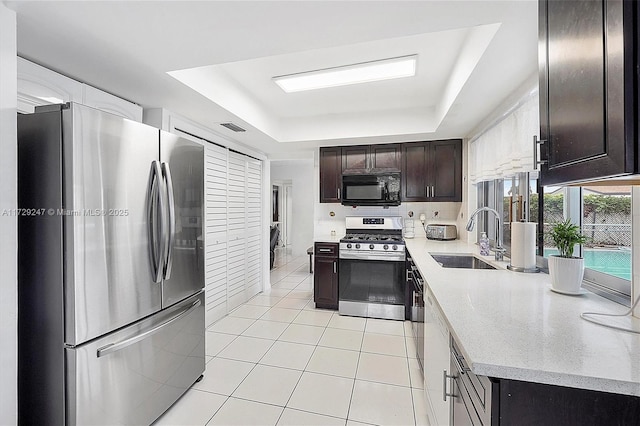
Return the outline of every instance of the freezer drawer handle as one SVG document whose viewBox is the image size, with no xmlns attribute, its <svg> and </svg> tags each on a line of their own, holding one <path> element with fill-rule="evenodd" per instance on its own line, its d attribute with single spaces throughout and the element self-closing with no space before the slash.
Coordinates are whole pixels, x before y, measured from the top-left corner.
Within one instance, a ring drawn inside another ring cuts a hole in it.
<svg viewBox="0 0 640 426">
<path fill-rule="evenodd" d="M 155 327 L 147 331 L 122 341 L 121 342 L 109 344 L 97 349 L 97 356 L 98 358 L 120 350 L 125 348 L 147 338 L 148 337 L 173 323 L 183 317 L 186 316 L 198 307 L 201 303 L 200 299 L 198 299 L 189 307 L 170 319 Z"/>
<path fill-rule="evenodd" d="M 175 239 L 175 206 L 173 190 L 173 186 L 170 168 L 168 164 L 163 162 L 162 165 L 162 171 L 166 182 L 168 198 L 168 209 L 169 215 L 168 219 L 169 225 L 169 231 L 167 237 L 167 250 L 165 264 L 164 278 L 168 280 L 171 276 L 173 255 L 173 246 Z"/>
</svg>

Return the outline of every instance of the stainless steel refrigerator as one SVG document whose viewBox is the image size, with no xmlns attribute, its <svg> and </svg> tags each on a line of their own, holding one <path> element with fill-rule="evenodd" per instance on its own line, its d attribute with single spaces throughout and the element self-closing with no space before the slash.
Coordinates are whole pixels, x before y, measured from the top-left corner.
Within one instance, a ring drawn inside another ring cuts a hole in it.
<svg viewBox="0 0 640 426">
<path fill-rule="evenodd" d="M 18 391 L 20 424 L 88 425 L 93 424 L 148 424 L 154 421 L 202 375 L 205 366 L 204 343 L 203 146 L 143 124 L 74 103 L 38 108 L 34 114 L 18 116 L 19 256 L 19 366 Z"/>
</svg>

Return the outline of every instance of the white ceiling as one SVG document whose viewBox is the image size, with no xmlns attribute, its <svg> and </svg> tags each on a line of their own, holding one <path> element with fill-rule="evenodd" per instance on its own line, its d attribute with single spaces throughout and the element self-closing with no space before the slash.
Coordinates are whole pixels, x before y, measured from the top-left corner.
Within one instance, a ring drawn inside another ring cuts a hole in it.
<svg viewBox="0 0 640 426">
<path fill-rule="evenodd" d="M 163 107 L 216 129 L 221 134 L 278 158 L 296 157 L 319 145 L 407 141 L 466 136 L 509 95 L 537 71 L 537 1 L 446 1 L 255 1 L 205 1 L 5 2 L 18 13 L 18 52 L 23 57 L 147 107 Z M 418 54 L 418 72 L 416 77 L 286 94 L 270 80 L 274 76 L 406 55 Z M 234 133 L 217 125 L 229 120 L 247 129 L 246 133 Z"/>
</svg>

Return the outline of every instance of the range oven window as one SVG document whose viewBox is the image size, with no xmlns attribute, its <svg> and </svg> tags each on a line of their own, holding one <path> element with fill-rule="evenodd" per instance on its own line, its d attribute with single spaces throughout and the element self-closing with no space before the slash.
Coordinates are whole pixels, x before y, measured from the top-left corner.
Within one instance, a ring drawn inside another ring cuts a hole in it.
<svg viewBox="0 0 640 426">
<path fill-rule="evenodd" d="M 339 292 L 341 301 L 347 301 L 371 303 L 390 305 L 404 305 L 405 267 L 405 261 L 378 261 L 351 259 L 339 259 Z"/>
</svg>

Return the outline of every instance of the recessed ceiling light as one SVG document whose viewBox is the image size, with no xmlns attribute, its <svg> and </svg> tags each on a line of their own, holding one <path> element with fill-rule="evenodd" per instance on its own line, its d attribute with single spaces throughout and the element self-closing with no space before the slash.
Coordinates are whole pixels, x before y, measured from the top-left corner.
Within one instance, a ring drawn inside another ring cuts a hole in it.
<svg viewBox="0 0 640 426">
<path fill-rule="evenodd" d="M 415 76 L 417 60 L 417 55 L 405 56 L 332 68 L 274 77 L 273 81 L 277 84 L 287 93 L 301 91 L 355 84 L 398 78 Z"/>
</svg>

